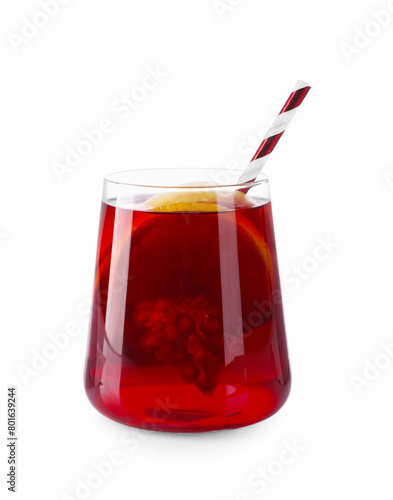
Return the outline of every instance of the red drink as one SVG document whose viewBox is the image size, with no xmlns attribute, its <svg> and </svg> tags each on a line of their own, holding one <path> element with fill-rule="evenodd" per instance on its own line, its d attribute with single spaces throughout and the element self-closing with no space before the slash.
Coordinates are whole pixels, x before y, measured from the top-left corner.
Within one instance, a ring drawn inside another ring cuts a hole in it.
<svg viewBox="0 0 393 500">
<path fill-rule="evenodd" d="M 85 383 L 88 396 L 94 406 L 107 417 L 132 426 L 156 430 L 193 432 L 239 427 L 260 421 L 272 415 L 284 404 L 290 389 L 290 376 L 270 201 L 264 200 L 250 205 L 243 202 L 244 195 L 229 208 L 206 203 L 202 211 L 194 210 L 200 204 L 177 206 L 173 212 L 170 204 L 160 211 L 122 208 L 103 203 L 100 224 L 93 307 Z"/>
</svg>

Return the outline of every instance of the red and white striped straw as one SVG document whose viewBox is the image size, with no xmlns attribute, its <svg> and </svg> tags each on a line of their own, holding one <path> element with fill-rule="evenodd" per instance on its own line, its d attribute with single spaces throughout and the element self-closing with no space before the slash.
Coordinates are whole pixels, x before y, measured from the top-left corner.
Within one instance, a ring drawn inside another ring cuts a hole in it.
<svg viewBox="0 0 393 500">
<path fill-rule="evenodd" d="M 268 131 L 264 139 L 250 162 L 239 179 L 238 183 L 243 183 L 255 180 L 269 158 L 273 150 L 289 124 L 293 118 L 298 108 L 308 93 L 311 87 L 303 81 L 299 80 L 276 119 Z"/>
</svg>

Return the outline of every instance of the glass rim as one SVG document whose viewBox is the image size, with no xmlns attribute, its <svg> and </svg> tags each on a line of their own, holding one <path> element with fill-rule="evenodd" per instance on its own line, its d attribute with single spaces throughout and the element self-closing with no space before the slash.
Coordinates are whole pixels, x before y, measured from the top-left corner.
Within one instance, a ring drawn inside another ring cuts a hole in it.
<svg viewBox="0 0 393 500">
<path fill-rule="evenodd" d="M 241 188 L 246 187 L 250 188 L 264 183 L 268 183 L 268 179 L 267 175 L 263 173 L 259 173 L 257 177 L 254 181 L 250 181 L 237 183 L 232 182 L 228 183 L 219 183 L 208 185 L 200 185 L 196 184 L 190 185 L 175 185 L 169 184 L 165 185 L 161 183 L 152 183 L 132 182 L 119 179 L 123 176 L 134 173 L 165 172 L 188 171 L 190 172 L 195 171 L 228 173 L 232 174 L 237 173 L 239 177 L 243 174 L 244 170 L 240 169 L 216 168 L 204 167 L 164 167 L 160 168 L 153 168 L 133 169 L 108 173 L 104 177 L 104 183 L 108 183 L 133 187 L 141 188 L 190 190 L 194 189 L 203 190 L 209 190 L 221 188 Z"/>
</svg>

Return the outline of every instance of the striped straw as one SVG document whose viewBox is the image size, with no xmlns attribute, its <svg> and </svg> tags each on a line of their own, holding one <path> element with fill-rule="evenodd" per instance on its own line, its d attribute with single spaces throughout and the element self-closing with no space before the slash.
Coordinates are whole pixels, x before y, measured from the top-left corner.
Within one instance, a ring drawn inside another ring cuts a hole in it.
<svg viewBox="0 0 393 500">
<path fill-rule="evenodd" d="M 238 183 L 243 183 L 255 180 L 269 158 L 273 150 L 289 124 L 293 118 L 298 108 L 305 98 L 311 87 L 303 81 L 299 80 L 276 119 L 268 131 L 264 139 L 250 162 L 239 179 Z"/>
</svg>

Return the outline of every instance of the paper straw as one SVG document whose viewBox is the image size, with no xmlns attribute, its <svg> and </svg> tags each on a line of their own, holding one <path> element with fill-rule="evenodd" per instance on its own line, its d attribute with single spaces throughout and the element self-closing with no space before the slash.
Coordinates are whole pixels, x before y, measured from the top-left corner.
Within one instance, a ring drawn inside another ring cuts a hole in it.
<svg viewBox="0 0 393 500">
<path fill-rule="evenodd" d="M 303 81 L 299 80 L 276 119 L 268 131 L 264 139 L 250 162 L 239 179 L 238 183 L 243 183 L 255 180 L 258 175 L 266 163 L 276 145 L 294 116 L 298 108 L 308 93 L 311 87 Z"/>
</svg>

